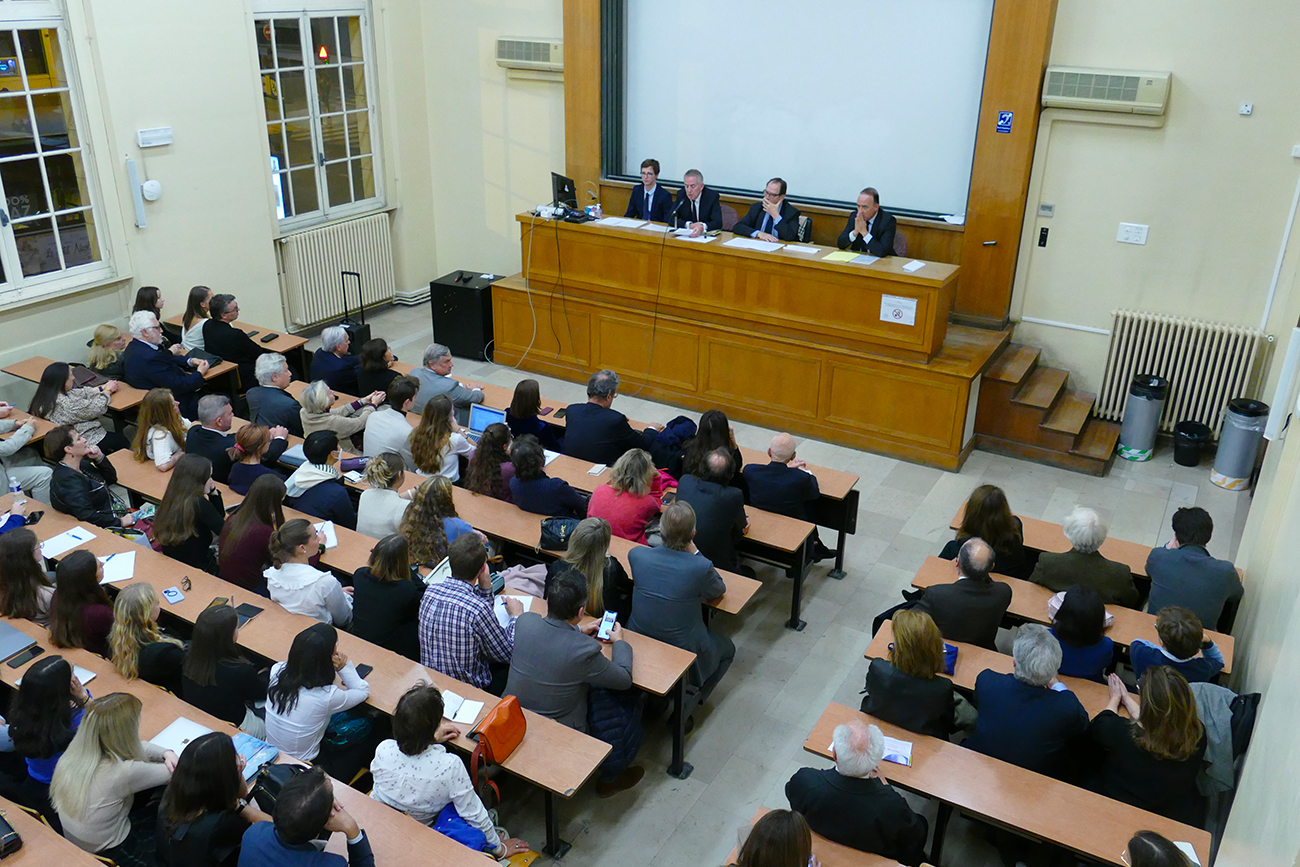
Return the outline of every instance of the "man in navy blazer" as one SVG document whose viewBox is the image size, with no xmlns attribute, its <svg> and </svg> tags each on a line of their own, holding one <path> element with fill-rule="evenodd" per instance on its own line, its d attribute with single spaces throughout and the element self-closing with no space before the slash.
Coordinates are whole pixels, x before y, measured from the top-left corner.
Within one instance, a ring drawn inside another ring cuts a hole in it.
<svg viewBox="0 0 1300 867">
<path fill-rule="evenodd" d="M 284 783 L 273 810 L 274 822 L 253 822 L 244 834 L 239 859 L 241 867 L 373 867 L 375 862 L 368 838 L 352 816 L 335 799 L 332 781 L 320 767 L 309 767 L 306 771 Z M 312 842 L 323 832 L 342 832 L 347 842 L 347 857 L 321 851 Z"/>
<path fill-rule="evenodd" d="M 880 208 L 878 190 L 868 186 L 858 195 L 856 211 L 849 215 L 847 225 L 838 238 L 838 247 L 878 257 L 886 257 L 893 254 L 897 225 L 895 217 Z"/>
<path fill-rule="evenodd" d="M 706 232 L 717 231 L 722 228 L 722 215 L 720 194 L 704 186 L 702 173 L 695 168 L 685 172 L 683 190 L 678 196 L 668 219 L 675 227 L 686 227 L 690 229 L 690 237 L 698 237 Z"/>
<path fill-rule="evenodd" d="M 753 577 L 752 568 L 740 564 L 738 546 L 749 526 L 740 489 L 730 485 L 734 470 L 731 456 L 726 449 L 720 448 L 706 454 L 701 476 L 687 474 L 679 482 L 676 500 L 690 505 L 694 510 L 696 518 L 695 544 L 703 555 L 719 568 Z"/>
<path fill-rule="evenodd" d="M 248 390 L 246 397 L 252 422 L 270 427 L 283 427 L 296 436 L 303 436 L 303 430 L 299 402 L 285 390 L 293 379 L 284 356 L 278 353 L 266 353 L 259 357 L 255 365 L 255 374 L 259 385 Z"/>
<path fill-rule="evenodd" d="M 641 164 L 642 185 L 633 188 L 624 217 L 667 223 L 672 207 L 672 192 L 656 184 L 660 170 L 660 163 L 654 159 L 646 159 Z"/>
<path fill-rule="evenodd" d="M 769 242 L 792 242 L 798 239 L 800 211 L 786 201 L 787 184 L 782 178 L 773 178 L 767 183 L 763 199 L 753 204 L 745 216 L 732 229 L 734 234 Z"/>
<path fill-rule="evenodd" d="M 181 404 L 183 415 L 193 418 L 198 393 L 204 384 L 204 375 L 208 369 L 207 361 L 174 355 L 162 347 L 162 330 L 154 313 L 146 311 L 137 311 L 130 317 L 128 328 L 134 339 L 127 346 L 124 353 L 125 378 L 129 385 L 139 389 L 167 388 Z"/>
<path fill-rule="evenodd" d="M 322 348 L 314 352 L 311 365 L 311 377 L 313 381 L 324 380 L 332 390 L 356 397 L 360 389 L 358 381 L 359 367 L 359 357 L 348 354 L 350 345 L 350 336 L 342 326 L 331 326 L 322 331 Z"/>
<path fill-rule="evenodd" d="M 601 370 L 591 376 L 587 385 L 588 403 L 570 405 L 566 409 L 566 425 L 563 453 L 584 460 L 612 465 L 629 449 L 638 448 L 648 450 L 658 431 L 663 430 L 663 425 L 655 423 L 640 433 L 633 430 L 623 414 L 611 409 L 611 404 L 617 393 L 620 378 L 611 370 Z"/>
<path fill-rule="evenodd" d="M 816 476 L 806 469 L 806 462 L 796 457 L 795 440 L 790 434 L 780 433 L 774 437 L 768 450 L 770 464 L 748 464 L 741 470 L 749 491 L 749 503 L 757 508 L 805 521 L 813 521 L 812 506 L 821 496 Z M 835 552 L 824 545 L 814 529 L 815 561 L 833 557 Z"/>
<path fill-rule="evenodd" d="M 924 591 L 918 607 L 931 615 L 944 638 L 994 649 L 996 634 L 1012 598 L 1012 589 L 1007 583 L 991 581 L 990 574 L 994 564 L 994 550 L 982 539 L 970 538 L 961 546 L 956 560 L 958 579 L 954 583 L 932 585 Z"/>
<path fill-rule="evenodd" d="M 233 463 L 227 451 L 235 446 L 235 435 L 229 432 L 233 424 L 233 411 L 228 396 L 219 394 L 203 396 L 198 402 L 198 419 L 200 423 L 189 428 L 184 446 L 186 452 L 207 457 L 212 463 L 212 477 L 219 483 L 228 483 L 230 471 Z M 273 439 L 262 458 L 262 463 L 273 468 L 287 447 L 287 430 L 283 427 L 273 427 L 270 432 Z"/>
</svg>

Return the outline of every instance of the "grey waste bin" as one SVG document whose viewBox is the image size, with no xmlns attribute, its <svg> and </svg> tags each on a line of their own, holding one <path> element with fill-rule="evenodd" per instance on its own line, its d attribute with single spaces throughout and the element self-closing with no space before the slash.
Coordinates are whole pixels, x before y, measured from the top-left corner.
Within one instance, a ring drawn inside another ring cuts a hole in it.
<svg viewBox="0 0 1300 867">
<path fill-rule="evenodd" d="M 1169 383 L 1165 378 L 1148 374 L 1139 374 L 1132 379 L 1125 409 L 1118 447 L 1118 456 L 1129 461 L 1147 461 L 1152 457 L 1158 425 L 1168 393 Z"/>
<path fill-rule="evenodd" d="M 1214 484 L 1229 490 L 1246 490 L 1249 486 L 1263 432 L 1267 422 L 1269 405 L 1256 400 L 1237 398 L 1229 401 L 1211 479 Z"/>
</svg>

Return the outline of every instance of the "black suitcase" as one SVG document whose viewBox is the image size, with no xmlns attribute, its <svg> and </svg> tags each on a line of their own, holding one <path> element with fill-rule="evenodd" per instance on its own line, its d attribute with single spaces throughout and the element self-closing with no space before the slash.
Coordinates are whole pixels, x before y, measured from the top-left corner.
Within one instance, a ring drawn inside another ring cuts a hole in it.
<svg viewBox="0 0 1300 867">
<path fill-rule="evenodd" d="M 357 272 L 341 271 L 341 283 L 344 311 L 344 317 L 339 324 L 349 334 L 349 355 L 359 356 L 363 345 L 371 339 L 371 330 L 364 320 L 364 301 L 362 292 L 361 275 Z M 350 318 L 350 312 L 347 301 L 346 280 L 348 276 L 356 277 L 358 292 L 358 314 L 360 318 L 359 322 Z"/>
</svg>

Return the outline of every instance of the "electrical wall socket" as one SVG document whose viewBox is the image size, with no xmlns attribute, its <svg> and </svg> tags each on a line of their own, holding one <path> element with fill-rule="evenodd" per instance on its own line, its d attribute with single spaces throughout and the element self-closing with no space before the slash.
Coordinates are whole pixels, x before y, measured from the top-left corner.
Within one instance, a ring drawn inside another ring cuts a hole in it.
<svg viewBox="0 0 1300 867">
<path fill-rule="evenodd" d="M 1149 225 L 1130 223 L 1120 223 L 1116 241 L 1123 243 L 1142 245 L 1146 244 Z"/>
</svg>

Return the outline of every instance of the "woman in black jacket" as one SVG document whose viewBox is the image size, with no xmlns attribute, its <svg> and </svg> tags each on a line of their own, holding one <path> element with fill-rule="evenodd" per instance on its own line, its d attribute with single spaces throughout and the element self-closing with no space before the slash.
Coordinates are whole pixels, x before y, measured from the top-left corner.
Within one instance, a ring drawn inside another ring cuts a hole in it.
<svg viewBox="0 0 1300 867">
<path fill-rule="evenodd" d="M 214 575 L 219 575 L 216 555 L 212 546 L 213 540 L 219 536 L 224 526 L 224 504 L 212 476 L 212 462 L 202 455 L 188 453 L 181 456 L 173 469 L 165 492 L 154 519 L 154 538 L 160 544 L 165 555 Z"/>
<path fill-rule="evenodd" d="M 353 618 L 350 630 L 354 635 L 418 662 L 421 658 L 417 628 L 420 604 L 425 588 L 424 583 L 413 580 L 408 539 L 400 534 L 392 534 L 379 541 L 371 551 L 368 566 L 358 569 L 353 576 Z"/>
<path fill-rule="evenodd" d="M 131 527 L 134 523 L 134 515 L 117 506 L 108 486 L 117 482 L 116 469 L 97 447 L 90 444 L 70 426 L 64 425 L 51 430 L 44 438 L 45 458 L 54 465 L 50 486 L 51 504 L 55 509 L 83 521 L 107 528 Z"/>
<path fill-rule="evenodd" d="M 954 731 L 956 698 L 951 680 L 944 676 L 944 644 L 940 631 L 928 613 L 917 610 L 901 610 L 894 614 L 892 621 L 893 640 L 889 648 L 889 660 L 877 658 L 871 661 L 866 680 L 866 695 L 860 710 L 882 720 L 918 733 L 945 739 Z"/>
<path fill-rule="evenodd" d="M 245 658 L 237 644 L 238 615 L 235 609 L 227 604 L 205 608 L 195 621 L 191 644 L 185 655 L 182 671 L 181 695 L 184 701 L 259 737 L 264 735 L 264 725 L 260 716 L 260 706 L 266 701 L 270 667 L 261 667 Z"/>
</svg>

